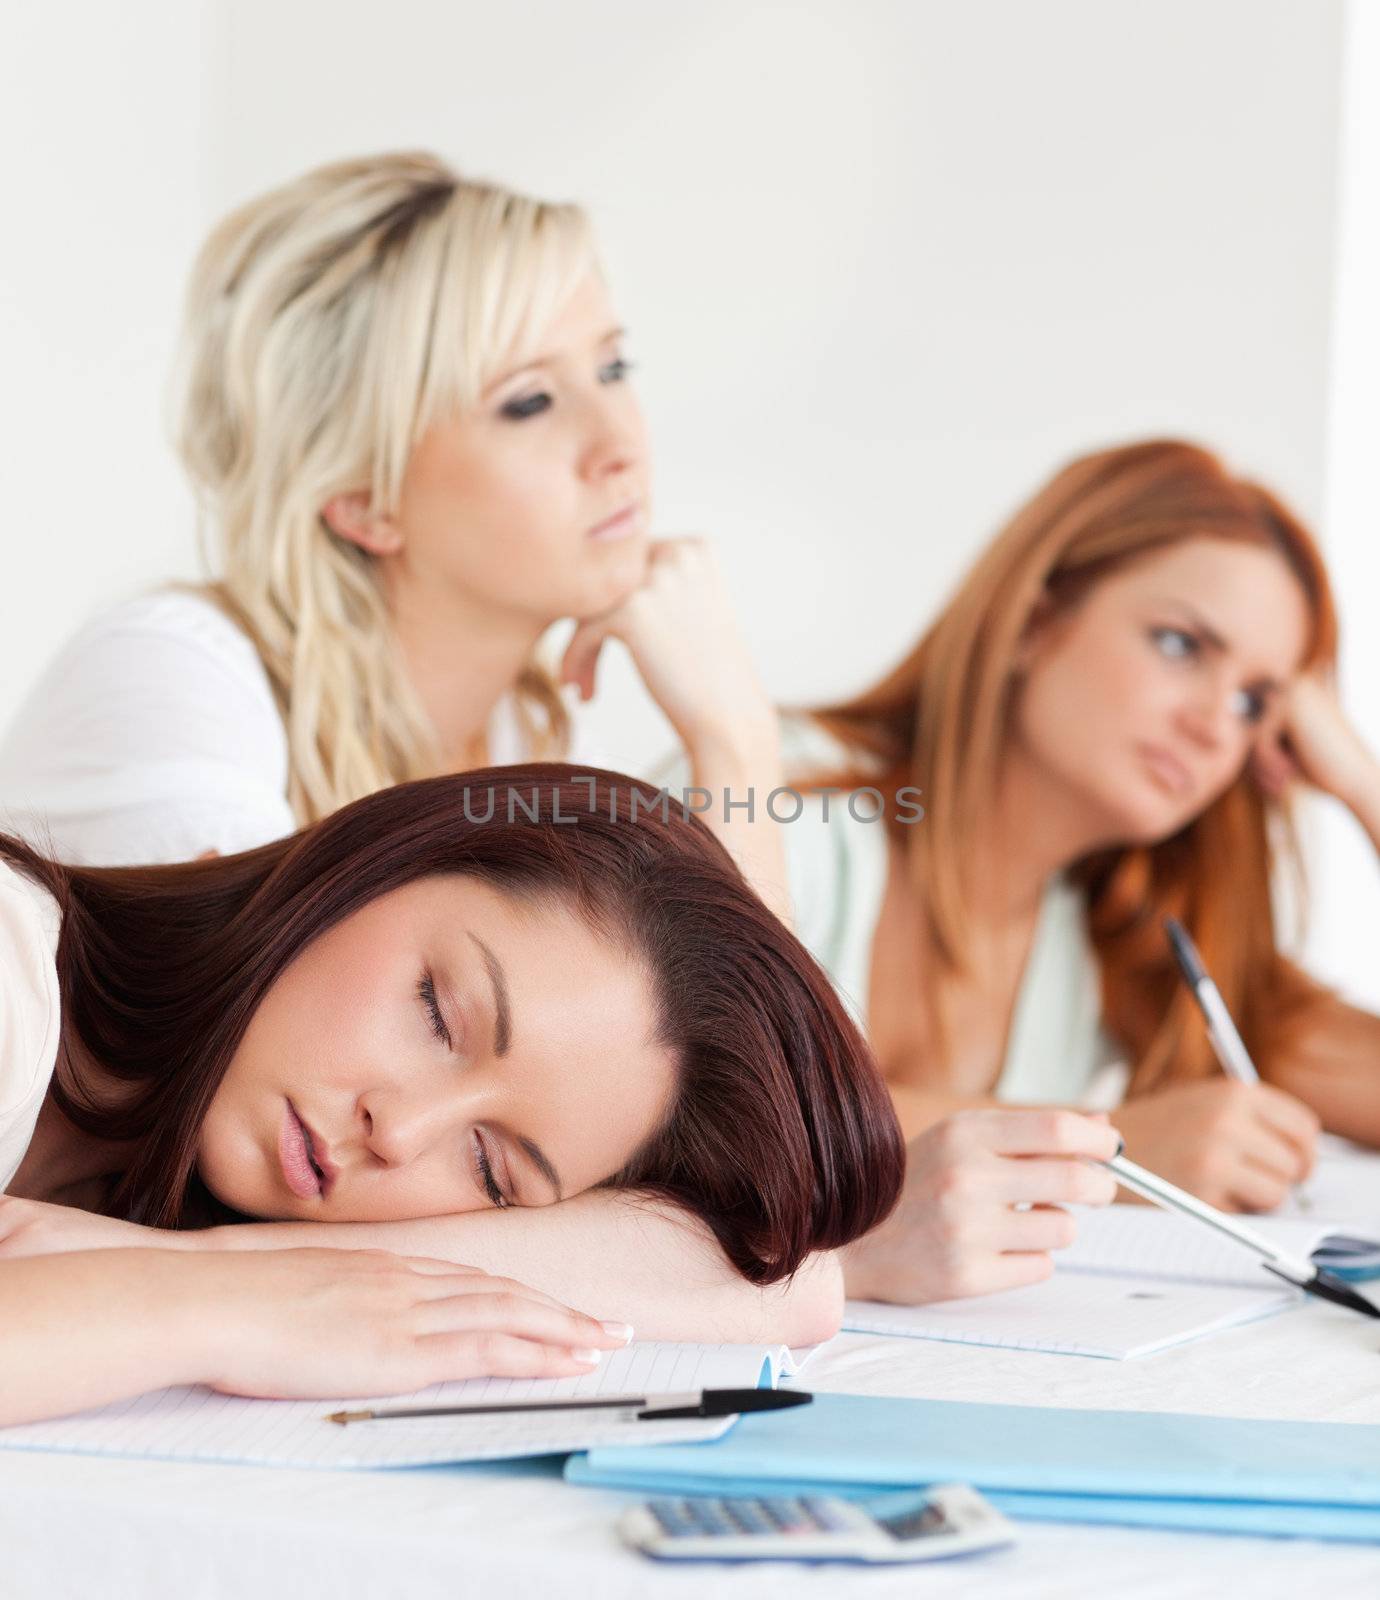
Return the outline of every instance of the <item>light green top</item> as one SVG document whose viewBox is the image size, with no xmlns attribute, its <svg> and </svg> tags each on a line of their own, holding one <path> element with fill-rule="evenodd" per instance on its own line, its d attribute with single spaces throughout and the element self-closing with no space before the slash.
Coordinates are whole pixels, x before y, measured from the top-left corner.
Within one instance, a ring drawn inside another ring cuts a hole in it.
<svg viewBox="0 0 1380 1600">
<path fill-rule="evenodd" d="M 1128 1075 L 1118 1047 L 1100 1024 L 1100 976 L 1086 928 L 1083 895 L 1061 875 L 1047 886 L 1012 1017 L 1006 1057 L 996 1089 L 996 1097 L 1009 1102 L 1077 1104 L 1107 1110 L 1122 1099 Z M 874 935 L 882 905 L 888 870 L 887 831 L 882 820 L 868 821 L 874 807 L 869 799 L 850 810 L 841 794 L 827 798 L 807 794 L 801 819 L 783 826 L 797 934 L 826 969 L 864 1031 Z M 840 764 L 839 747 L 820 729 L 793 719 L 782 726 L 785 766 L 792 777 Z"/>
</svg>

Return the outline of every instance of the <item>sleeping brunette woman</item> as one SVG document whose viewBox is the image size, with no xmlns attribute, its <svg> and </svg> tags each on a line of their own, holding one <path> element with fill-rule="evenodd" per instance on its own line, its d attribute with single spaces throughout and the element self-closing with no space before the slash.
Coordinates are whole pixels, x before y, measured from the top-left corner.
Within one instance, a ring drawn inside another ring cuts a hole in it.
<svg viewBox="0 0 1380 1600">
<path fill-rule="evenodd" d="M 73 869 L 0 837 L 0 1186 L 0 1424 L 58 1414 L 174 1382 L 204 1382 L 240 1394 L 305 1397 L 398 1391 L 472 1374 L 575 1375 L 626 1338 L 628 1320 L 645 1336 L 818 1339 L 836 1328 L 842 1281 L 829 1255 L 885 1217 L 898 1192 L 904 1153 L 885 1087 L 822 971 L 755 895 L 709 830 L 630 779 L 540 763 L 419 781 L 374 793 L 299 834 L 236 856 L 158 868 Z M 514 1209 L 552 1220 L 538 1253 Z"/>
</svg>

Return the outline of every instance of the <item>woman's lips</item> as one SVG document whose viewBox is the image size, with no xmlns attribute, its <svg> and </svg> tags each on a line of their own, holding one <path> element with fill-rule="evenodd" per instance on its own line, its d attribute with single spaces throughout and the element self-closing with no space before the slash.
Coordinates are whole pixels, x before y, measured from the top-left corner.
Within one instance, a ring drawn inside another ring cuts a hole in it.
<svg viewBox="0 0 1380 1600">
<path fill-rule="evenodd" d="M 595 542 L 613 542 L 633 537 L 641 528 L 641 505 L 637 502 L 633 502 L 589 530 L 588 538 Z"/>
<path fill-rule="evenodd" d="M 280 1163 L 287 1186 L 294 1195 L 302 1199 L 318 1198 L 324 1194 L 328 1185 L 323 1162 L 321 1175 L 313 1164 L 311 1135 L 290 1101 L 286 1101 L 284 1117 L 281 1124 L 278 1145 Z"/>
<path fill-rule="evenodd" d="M 1164 749 L 1158 747 L 1142 746 L 1141 751 L 1142 759 L 1161 786 L 1176 796 L 1186 796 L 1193 789 L 1193 778 L 1188 766 Z"/>
</svg>

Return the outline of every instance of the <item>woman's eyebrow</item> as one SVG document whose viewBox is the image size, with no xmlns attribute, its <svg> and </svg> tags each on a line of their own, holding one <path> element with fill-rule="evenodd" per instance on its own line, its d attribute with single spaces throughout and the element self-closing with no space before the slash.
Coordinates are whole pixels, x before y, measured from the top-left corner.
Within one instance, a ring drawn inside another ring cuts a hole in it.
<svg viewBox="0 0 1380 1600">
<path fill-rule="evenodd" d="M 1181 612 L 1192 621 L 1208 644 L 1221 654 L 1230 654 L 1230 645 L 1192 604 L 1173 597 L 1164 597 L 1160 603 Z M 1251 681 L 1249 688 L 1276 694 L 1282 687 L 1281 681 L 1272 674 L 1267 673 Z"/>
<path fill-rule="evenodd" d="M 515 1139 L 541 1175 L 550 1186 L 558 1203 L 563 1197 L 563 1189 L 558 1173 L 546 1155 L 534 1141 L 524 1136 L 518 1135 Z"/>
<path fill-rule="evenodd" d="M 531 356 L 485 384 L 483 394 L 487 397 L 514 379 L 536 369 L 552 365 L 560 360 L 563 352 L 549 352 Z M 594 341 L 595 348 L 601 348 L 616 340 L 626 337 L 626 329 L 620 325 L 610 328 Z"/>
<path fill-rule="evenodd" d="M 509 992 L 505 971 L 491 947 L 475 933 L 469 930 L 468 935 L 480 950 L 492 986 L 495 1016 L 494 1039 L 494 1054 L 501 1058 L 507 1054 L 511 1044 L 512 1022 Z"/>
<path fill-rule="evenodd" d="M 1221 653 L 1227 653 L 1231 647 L 1225 639 L 1194 606 L 1176 597 L 1166 596 L 1160 600 L 1160 604 L 1177 609 L 1193 621 L 1207 643 Z"/>
</svg>

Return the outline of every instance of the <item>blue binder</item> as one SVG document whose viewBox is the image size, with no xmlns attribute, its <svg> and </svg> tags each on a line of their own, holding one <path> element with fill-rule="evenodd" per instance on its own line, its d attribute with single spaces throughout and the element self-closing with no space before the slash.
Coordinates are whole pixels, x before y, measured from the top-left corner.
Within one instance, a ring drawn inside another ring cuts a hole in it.
<svg viewBox="0 0 1380 1600">
<path fill-rule="evenodd" d="M 572 1482 L 671 1494 L 875 1493 L 890 1489 L 952 1480 L 974 1484 L 1011 1517 L 1380 1542 L 1380 1425 L 1268 1421 L 1163 1413 L 1092 1411 L 820 1393 L 811 1405 L 775 1414 L 744 1417 L 725 1438 L 709 1443 L 597 1449 L 569 1460 L 565 1476 Z"/>
</svg>

